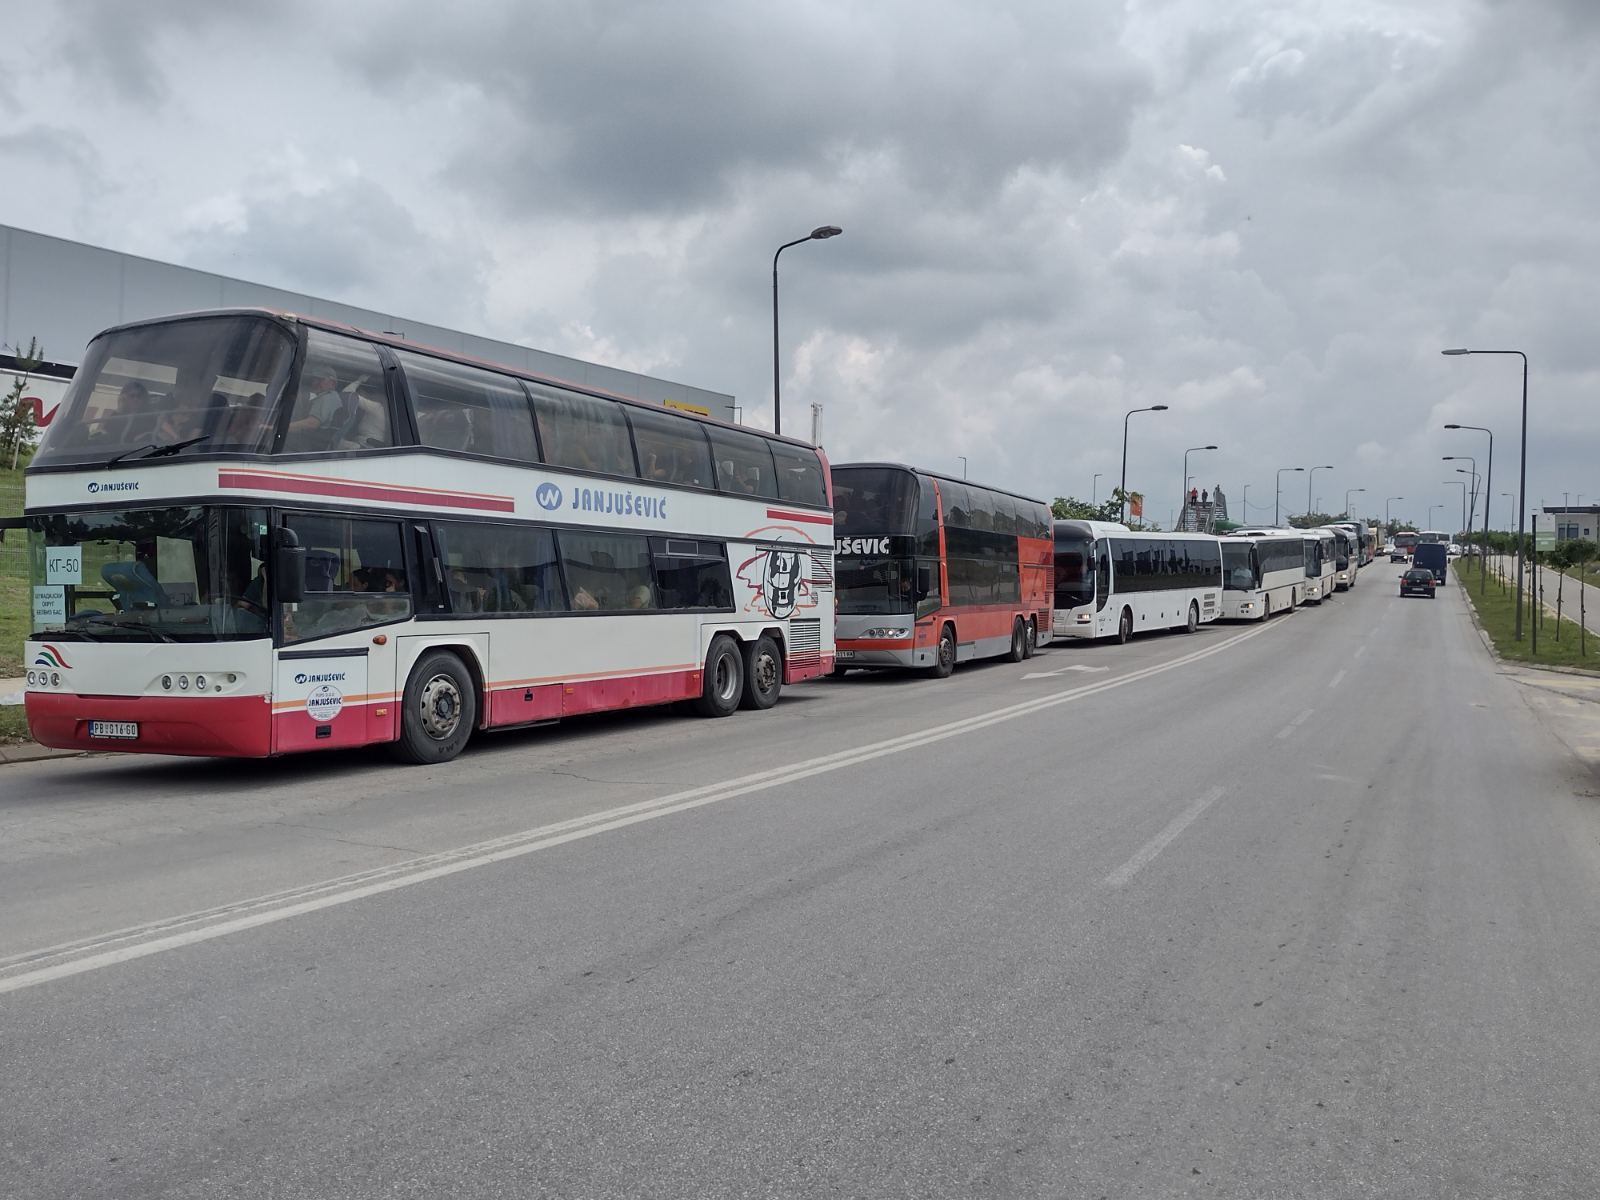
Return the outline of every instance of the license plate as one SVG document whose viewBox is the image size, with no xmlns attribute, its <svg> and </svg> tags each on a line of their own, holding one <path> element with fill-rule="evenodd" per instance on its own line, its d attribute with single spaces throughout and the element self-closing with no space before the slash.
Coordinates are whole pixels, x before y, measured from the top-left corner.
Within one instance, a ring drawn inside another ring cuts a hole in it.
<svg viewBox="0 0 1600 1200">
<path fill-rule="evenodd" d="M 855 658 L 855 651 L 851 650 L 838 650 L 836 653 L 836 658 L 842 660 Z"/>
<path fill-rule="evenodd" d="M 90 737 L 117 739 L 138 739 L 138 722 L 110 721 L 89 721 L 89 733 Z"/>
</svg>

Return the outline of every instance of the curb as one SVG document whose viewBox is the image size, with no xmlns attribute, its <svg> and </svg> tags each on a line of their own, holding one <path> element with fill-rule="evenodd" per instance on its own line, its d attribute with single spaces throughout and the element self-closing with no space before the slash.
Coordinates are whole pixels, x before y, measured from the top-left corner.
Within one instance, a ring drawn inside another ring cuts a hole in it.
<svg viewBox="0 0 1600 1200">
<path fill-rule="evenodd" d="M 0 743 L 0 766 L 58 758 L 73 758 L 85 756 L 88 752 L 79 750 L 56 749 L 30 742 L 7 745 Z"/>
</svg>

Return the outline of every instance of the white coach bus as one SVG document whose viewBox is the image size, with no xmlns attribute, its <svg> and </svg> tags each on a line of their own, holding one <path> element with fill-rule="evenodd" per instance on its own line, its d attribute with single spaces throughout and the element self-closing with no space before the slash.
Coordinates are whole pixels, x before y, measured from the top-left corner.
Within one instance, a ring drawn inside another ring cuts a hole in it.
<svg viewBox="0 0 1600 1200">
<path fill-rule="evenodd" d="M 1347 591 L 1355 586 L 1361 562 L 1360 537 L 1354 526 L 1345 524 L 1332 524 L 1321 527 L 1334 534 L 1334 590 Z"/>
<path fill-rule="evenodd" d="M 1055 562 L 1054 636 L 1095 639 L 1112 636 L 1125 643 L 1135 632 L 1183 627 L 1191 633 L 1202 623 L 1214 622 L 1221 614 L 1223 589 L 1222 556 L 1218 537 L 1203 534 L 1135 532 L 1118 523 L 1072 520 L 1054 522 Z"/>
<path fill-rule="evenodd" d="M 833 667 L 832 512 L 826 464 L 814 447 L 308 318 L 258 310 L 233 310 L 124 324 L 95 338 L 27 473 L 25 517 L 31 577 L 33 632 L 26 644 L 26 712 L 32 736 L 49 746 L 198 755 L 257 756 L 383 742 L 414 763 L 452 759 L 476 730 L 534 725 L 579 713 L 688 700 L 707 716 L 772 706 L 784 684 L 821 676 Z"/>
<path fill-rule="evenodd" d="M 1305 582 L 1301 602 L 1305 604 L 1314 603 L 1319 604 L 1334 593 L 1336 581 L 1335 537 L 1332 531 L 1327 529 L 1306 529 L 1300 531 L 1303 544 Z"/>
<path fill-rule="evenodd" d="M 1221 617 L 1234 620 L 1261 620 L 1281 611 L 1289 611 L 1298 605 L 1306 583 L 1304 542 L 1297 530 L 1256 530 L 1247 532 L 1235 532 L 1220 539 L 1224 570 L 1224 588 Z"/>
</svg>

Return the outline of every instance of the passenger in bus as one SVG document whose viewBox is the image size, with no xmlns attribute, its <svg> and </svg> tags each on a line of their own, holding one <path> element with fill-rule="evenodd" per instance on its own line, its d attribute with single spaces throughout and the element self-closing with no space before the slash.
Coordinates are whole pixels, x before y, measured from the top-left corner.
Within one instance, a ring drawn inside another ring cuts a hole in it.
<svg viewBox="0 0 1600 1200">
<path fill-rule="evenodd" d="M 627 605 L 628 609 L 645 609 L 654 607 L 652 591 L 648 584 L 640 584 L 633 588 L 629 593 Z"/>
<path fill-rule="evenodd" d="M 587 589 L 580 585 L 573 595 L 573 608 L 578 610 L 591 611 L 598 610 L 600 606 L 598 601 Z"/>
<path fill-rule="evenodd" d="M 333 428 L 344 405 L 344 396 L 339 392 L 336 376 L 332 370 L 324 366 L 314 364 L 307 372 L 307 380 L 297 412 L 303 413 L 291 421 L 288 428 L 291 433 L 302 433 Z"/>
<path fill-rule="evenodd" d="M 265 393 L 256 391 L 243 403 L 229 408 L 224 417 L 216 440 L 226 446 L 243 446 L 255 449 L 261 433 L 266 404 Z"/>
<path fill-rule="evenodd" d="M 336 449 L 360 449 L 390 445 L 389 426 L 386 407 L 383 401 L 367 389 L 361 389 L 356 393 L 353 417 L 347 429 L 342 432 Z"/>
<path fill-rule="evenodd" d="M 115 401 L 102 414 L 87 439 L 90 444 L 101 443 L 123 445 L 129 443 L 135 421 L 149 412 L 150 403 L 148 388 L 140 380 L 130 380 L 122 386 Z"/>
</svg>

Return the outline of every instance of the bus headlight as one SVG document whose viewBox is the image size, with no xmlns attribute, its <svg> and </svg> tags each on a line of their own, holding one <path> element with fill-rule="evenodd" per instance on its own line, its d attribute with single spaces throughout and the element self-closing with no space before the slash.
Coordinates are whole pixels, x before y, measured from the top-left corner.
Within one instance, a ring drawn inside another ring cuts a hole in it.
<svg viewBox="0 0 1600 1200">
<path fill-rule="evenodd" d="M 1078 623 L 1089 623 L 1091 620 L 1091 614 L 1085 611 L 1078 613 L 1076 619 Z"/>
<path fill-rule="evenodd" d="M 205 675 L 197 675 L 195 682 L 196 690 L 204 691 L 207 686 L 207 681 Z"/>
<path fill-rule="evenodd" d="M 163 689 L 168 691 L 172 690 L 173 684 L 173 678 L 169 675 L 164 675 L 161 679 L 161 685 Z"/>
<path fill-rule="evenodd" d="M 879 627 L 866 630 L 861 636 L 868 639 L 903 639 L 910 636 L 910 630 L 902 628 L 890 627 Z"/>
<path fill-rule="evenodd" d="M 59 687 L 61 682 L 61 675 L 57 672 L 51 672 L 50 679 L 51 686 Z"/>
<path fill-rule="evenodd" d="M 179 690 L 187 691 L 190 685 L 187 675 L 178 675 L 177 680 Z"/>
</svg>

